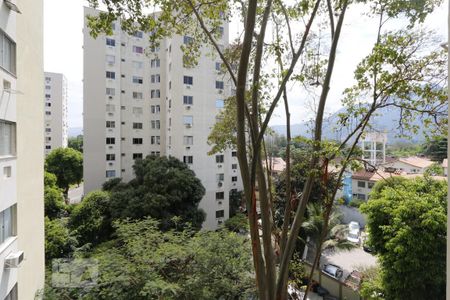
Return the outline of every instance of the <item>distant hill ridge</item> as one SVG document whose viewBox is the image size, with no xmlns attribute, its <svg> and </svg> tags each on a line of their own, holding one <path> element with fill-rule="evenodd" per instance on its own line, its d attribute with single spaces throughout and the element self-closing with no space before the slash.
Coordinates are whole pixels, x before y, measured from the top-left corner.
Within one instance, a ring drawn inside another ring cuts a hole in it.
<svg viewBox="0 0 450 300">
<path fill-rule="evenodd" d="M 398 128 L 400 115 L 400 109 L 395 107 L 385 107 L 377 111 L 377 115 L 371 117 L 370 123 L 373 128 L 378 131 L 387 131 L 388 139 L 388 144 L 392 144 L 398 142 L 402 142 L 421 143 L 425 141 L 425 135 L 423 131 L 417 134 L 410 134 L 411 139 L 396 136 L 400 133 Z M 323 133 L 323 137 L 326 139 L 340 140 L 348 135 L 350 129 L 344 129 L 340 133 L 333 130 L 336 124 L 339 119 L 338 114 L 345 112 L 346 108 L 342 108 L 324 120 Z M 313 122 L 303 122 L 303 123 L 291 125 L 291 134 L 293 137 L 298 136 L 312 137 Z M 277 133 L 282 135 L 286 135 L 286 125 L 275 125 L 270 127 Z M 422 125 L 422 120 L 419 118 L 412 123 L 415 125 Z"/>
</svg>

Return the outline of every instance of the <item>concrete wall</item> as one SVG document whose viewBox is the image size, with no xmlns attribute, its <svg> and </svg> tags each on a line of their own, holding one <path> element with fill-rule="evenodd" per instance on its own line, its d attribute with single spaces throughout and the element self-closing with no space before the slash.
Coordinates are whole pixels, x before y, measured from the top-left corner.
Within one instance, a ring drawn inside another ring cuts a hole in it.
<svg viewBox="0 0 450 300">
<path fill-rule="evenodd" d="M 29 300 L 34 299 L 36 291 L 42 288 L 44 284 L 44 216 L 43 193 L 43 172 L 44 158 L 42 154 L 43 144 L 43 110 L 42 99 L 44 91 L 43 86 L 43 0 L 18 0 L 17 4 L 23 14 L 17 15 L 17 88 L 21 93 L 17 95 L 17 206 L 17 220 L 18 248 L 25 252 L 25 259 L 18 271 L 18 299 L 23 300 Z"/>
</svg>

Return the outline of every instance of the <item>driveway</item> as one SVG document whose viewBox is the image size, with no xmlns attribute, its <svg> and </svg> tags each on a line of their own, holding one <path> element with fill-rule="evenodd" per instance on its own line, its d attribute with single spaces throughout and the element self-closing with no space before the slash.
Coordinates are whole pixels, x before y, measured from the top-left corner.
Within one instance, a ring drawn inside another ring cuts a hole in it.
<svg viewBox="0 0 450 300">
<path fill-rule="evenodd" d="M 82 197 L 84 192 L 84 186 L 82 182 L 78 187 L 73 188 L 69 190 L 68 195 L 70 205 L 71 204 L 75 204 L 81 202 Z"/>
<path fill-rule="evenodd" d="M 354 270 L 360 270 L 364 268 L 375 266 L 377 265 L 377 258 L 369 253 L 365 252 L 362 248 L 356 248 L 349 251 L 337 251 L 339 252 L 331 251 L 325 251 L 322 255 L 320 263 L 321 267 L 324 264 L 329 263 L 334 264 L 340 266 L 343 270 L 343 275 L 341 280 L 345 280 L 346 277 Z"/>
</svg>

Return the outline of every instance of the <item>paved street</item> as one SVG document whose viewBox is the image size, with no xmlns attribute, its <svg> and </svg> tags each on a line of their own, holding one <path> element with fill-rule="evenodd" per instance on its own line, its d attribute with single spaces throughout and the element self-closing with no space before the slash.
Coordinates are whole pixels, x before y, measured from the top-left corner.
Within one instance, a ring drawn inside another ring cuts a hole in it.
<svg viewBox="0 0 450 300">
<path fill-rule="evenodd" d="M 68 195 L 69 201 L 71 204 L 75 204 L 80 202 L 83 195 L 84 190 L 84 186 L 82 182 L 79 187 L 76 187 L 69 190 Z"/>
<path fill-rule="evenodd" d="M 350 251 L 328 252 L 324 252 L 321 259 L 320 265 L 322 266 L 323 264 L 330 263 L 340 266 L 343 269 L 344 273 L 342 277 L 343 281 L 353 270 L 360 269 L 363 267 L 368 268 L 366 267 L 376 266 L 377 262 L 377 258 L 374 256 L 366 252 L 361 248 L 357 248 Z"/>
</svg>

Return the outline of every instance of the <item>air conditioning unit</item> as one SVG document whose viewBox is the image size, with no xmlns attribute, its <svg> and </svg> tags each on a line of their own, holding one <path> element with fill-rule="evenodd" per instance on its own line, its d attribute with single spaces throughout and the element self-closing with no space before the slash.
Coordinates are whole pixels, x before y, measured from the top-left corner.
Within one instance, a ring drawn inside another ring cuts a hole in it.
<svg viewBox="0 0 450 300">
<path fill-rule="evenodd" d="M 187 104 L 186 109 L 190 110 L 188 109 L 191 109 L 191 107 L 192 106 L 188 105 Z"/>
<path fill-rule="evenodd" d="M 112 97 L 110 94 L 109 99 L 113 99 L 113 95 Z"/>
<path fill-rule="evenodd" d="M 109 149 L 113 149 L 113 146 L 108 146 Z"/>
<path fill-rule="evenodd" d="M 187 145 L 186 150 L 190 150 L 190 146 L 188 146 Z"/>
<path fill-rule="evenodd" d="M 233 186 L 236 186 L 236 183 L 233 183 Z"/>
<path fill-rule="evenodd" d="M 191 86 L 189 85 L 185 85 L 187 89 L 191 89 Z"/>
<path fill-rule="evenodd" d="M 24 252 L 22 251 L 18 251 L 10 254 L 5 258 L 5 263 L 4 267 L 8 269 L 11 268 L 18 268 L 21 262 L 23 261 L 24 257 Z"/>
<path fill-rule="evenodd" d="M 113 163 L 111 162 L 108 163 L 109 166 L 113 166 Z"/>
<path fill-rule="evenodd" d="M 218 201 L 218 204 L 221 205 L 222 205 L 222 201 Z"/>
<path fill-rule="evenodd" d="M 186 128 L 191 128 L 192 126 L 192 124 L 185 124 L 186 126 Z"/>
<path fill-rule="evenodd" d="M 223 93 L 223 90 L 219 90 L 218 93 L 221 94 Z"/>
<path fill-rule="evenodd" d="M 218 181 L 218 187 L 222 187 L 223 183 L 222 181 Z"/>
<path fill-rule="evenodd" d="M 222 168 L 222 165 L 220 164 L 217 165 L 218 168 Z"/>
</svg>

